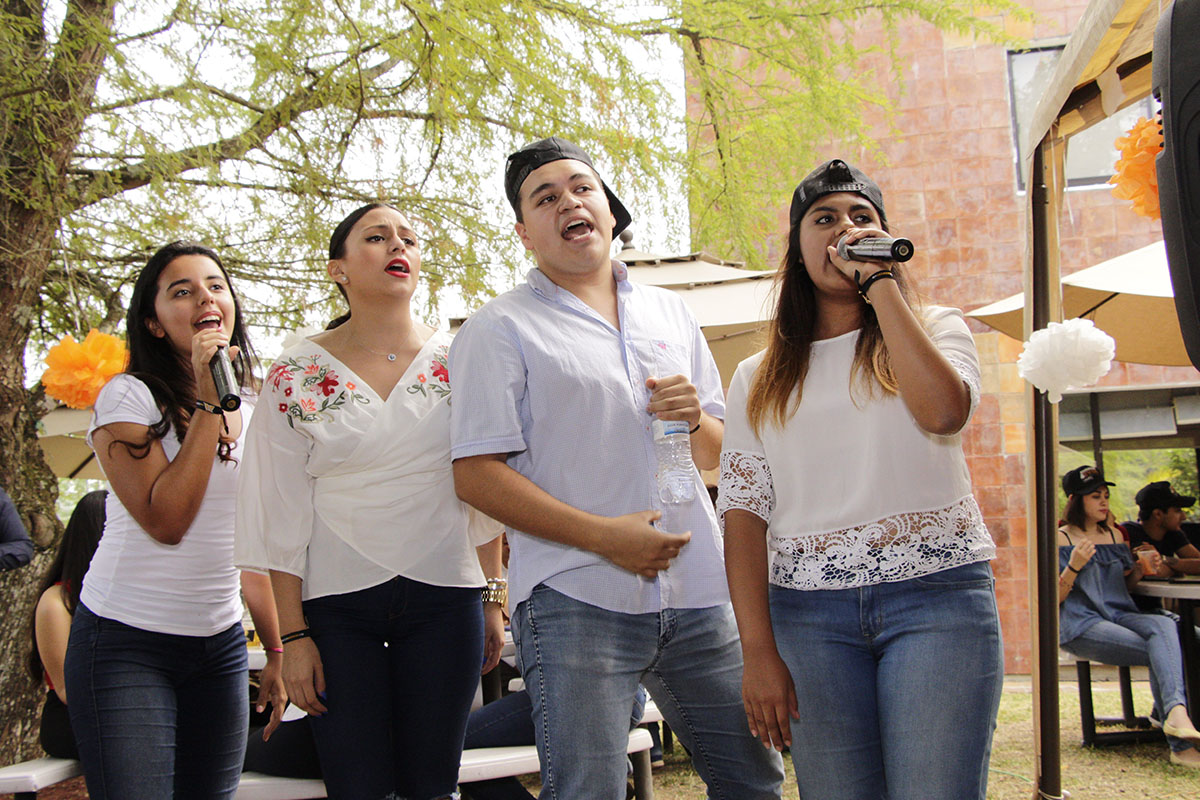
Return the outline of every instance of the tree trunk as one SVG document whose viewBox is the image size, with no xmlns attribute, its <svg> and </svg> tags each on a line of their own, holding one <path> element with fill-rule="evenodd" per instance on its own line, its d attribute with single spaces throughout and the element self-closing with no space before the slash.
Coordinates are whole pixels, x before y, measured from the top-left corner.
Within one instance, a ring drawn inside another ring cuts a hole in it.
<svg viewBox="0 0 1200 800">
<path fill-rule="evenodd" d="M 31 645 L 30 621 L 38 582 L 54 555 L 62 530 L 54 512 L 58 481 L 46 465 L 36 435 L 36 419 L 41 415 L 40 392 L 34 394 L 25 389 L 24 352 L 29 333 L 29 319 L 18 310 L 31 307 L 30 295 L 35 293 L 48 258 L 24 262 L 0 258 L 0 273 L 11 280 L 0 286 L 0 308 L 18 311 L 0 314 L 0 464 L 6 464 L 4 483 L 37 547 L 32 563 L 19 569 L 0 573 L 0 608 L 5 609 L 0 625 L 0 766 L 42 755 L 37 740 L 39 712 L 43 689 L 28 673 L 26 665 Z M 50 253 L 46 246 L 31 248 L 34 252 Z M 49 234 L 42 234 L 43 241 L 53 241 L 52 227 Z"/>
<path fill-rule="evenodd" d="M 36 301 L 54 250 L 58 225 L 68 212 L 67 168 L 76 151 L 108 50 L 115 0 L 70 0 L 57 41 L 51 46 L 41 21 L 42 4 L 33 0 L 6 0 L 2 6 L 7 16 L 0 54 L 9 92 L 0 108 L 0 169 L 6 191 L 0 198 L 0 462 L 4 467 L 4 483 L 37 546 L 32 564 L 0 575 L 0 603 L 6 612 L 0 618 L 0 766 L 42 754 L 37 743 L 38 714 L 43 688 L 26 670 L 31 638 L 29 626 L 38 580 L 50 561 L 63 531 L 54 513 L 58 483 L 44 461 L 36 437 L 36 423 L 42 412 L 39 394 L 26 391 L 24 356 L 35 314 Z"/>
</svg>

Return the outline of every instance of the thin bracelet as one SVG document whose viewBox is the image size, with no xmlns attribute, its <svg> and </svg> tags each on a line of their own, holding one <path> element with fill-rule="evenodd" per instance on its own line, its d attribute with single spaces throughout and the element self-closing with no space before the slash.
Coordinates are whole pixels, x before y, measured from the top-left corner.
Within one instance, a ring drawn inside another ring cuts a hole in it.
<svg viewBox="0 0 1200 800">
<path fill-rule="evenodd" d="M 281 644 L 286 644 L 304 638 L 310 638 L 312 634 L 310 628 L 304 628 L 281 636 Z"/>
<path fill-rule="evenodd" d="M 196 408 L 217 415 L 223 415 L 223 409 L 217 405 L 208 402 L 200 399 L 197 399 L 195 403 Z"/>
<path fill-rule="evenodd" d="M 695 434 L 700 428 L 702 423 L 698 422 L 697 422 L 696 426 L 692 428 L 689 432 L 689 435 Z"/>
<path fill-rule="evenodd" d="M 1069 563 L 1066 566 L 1067 569 L 1074 573 L 1078 575 L 1080 572 L 1079 570 L 1075 568 Z"/>
<path fill-rule="evenodd" d="M 267 652 L 270 652 L 282 654 L 284 649 L 281 647 L 266 647 L 262 648 Z"/>
<path fill-rule="evenodd" d="M 866 294 L 876 281 L 888 279 L 895 280 L 895 274 L 890 270 L 880 270 L 870 276 L 858 286 L 859 293 L 868 304 L 871 302 Z"/>
</svg>

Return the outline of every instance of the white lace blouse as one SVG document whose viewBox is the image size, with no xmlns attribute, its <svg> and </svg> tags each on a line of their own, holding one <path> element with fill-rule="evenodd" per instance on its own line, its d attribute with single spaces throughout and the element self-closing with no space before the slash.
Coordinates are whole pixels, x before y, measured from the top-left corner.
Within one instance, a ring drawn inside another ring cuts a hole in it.
<svg viewBox="0 0 1200 800">
<path fill-rule="evenodd" d="M 971 491 L 970 479 L 958 435 L 940 436 L 921 431 L 900 397 L 876 389 L 873 397 L 850 382 L 857 331 L 814 343 L 801 403 L 782 430 L 768 421 L 759 437 L 746 417 L 747 391 L 764 353 L 759 353 L 740 363 L 729 389 L 717 512 L 723 526 L 728 509 L 748 510 L 768 523 L 771 584 L 803 590 L 850 588 L 902 580 L 992 558 L 996 550 Z M 959 310 L 931 306 L 926 309 L 927 328 L 936 345 L 969 387 L 972 413 L 980 394 L 980 373 L 974 341 Z"/>
</svg>

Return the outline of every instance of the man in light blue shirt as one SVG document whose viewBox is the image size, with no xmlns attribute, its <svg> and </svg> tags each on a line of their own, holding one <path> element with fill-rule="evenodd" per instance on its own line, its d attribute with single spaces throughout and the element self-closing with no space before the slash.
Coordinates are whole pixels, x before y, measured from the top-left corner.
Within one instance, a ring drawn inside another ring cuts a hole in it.
<svg viewBox="0 0 1200 800">
<path fill-rule="evenodd" d="M 778 754 L 762 748 L 749 732 L 741 699 L 741 654 L 725 582 L 720 536 L 699 472 L 693 468 L 694 499 L 674 505 L 659 499 L 651 423 L 655 418 L 687 421 L 695 465 L 710 469 L 718 464 L 724 409 L 719 375 L 695 319 L 675 293 L 630 283 L 624 266 L 609 259 L 612 239 L 631 218 L 577 145 L 554 137 L 531 144 L 509 157 L 504 186 L 517 217 L 516 232 L 538 263 L 525 284 L 491 301 L 464 325 L 451 348 L 452 442 L 456 487 L 461 498 L 508 525 L 511 546 L 510 595 L 520 665 L 531 698 L 545 798 L 624 798 L 628 709 L 641 681 L 690 752 L 712 798 L 779 798 L 783 772 Z"/>
</svg>

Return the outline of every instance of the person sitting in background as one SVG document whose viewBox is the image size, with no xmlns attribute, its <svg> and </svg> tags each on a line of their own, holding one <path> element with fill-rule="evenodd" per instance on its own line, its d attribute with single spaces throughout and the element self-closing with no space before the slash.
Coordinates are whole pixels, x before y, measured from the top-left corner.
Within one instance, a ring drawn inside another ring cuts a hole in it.
<svg viewBox="0 0 1200 800">
<path fill-rule="evenodd" d="M 1063 516 L 1068 523 L 1058 530 L 1059 567 L 1060 647 L 1080 658 L 1120 666 L 1148 666 L 1157 719 L 1162 719 L 1172 763 L 1200 769 L 1200 753 L 1195 748 L 1200 735 L 1191 722 L 1186 705 L 1182 659 L 1175 622 L 1162 614 L 1138 612 L 1129 591 L 1143 577 L 1142 561 L 1135 561 L 1128 545 L 1117 535 L 1110 522 L 1108 483 L 1095 467 L 1083 466 L 1064 474 L 1062 487 L 1069 499 Z"/>
<path fill-rule="evenodd" d="M 4 489 L 0 488 L 0 571 L 15 569 L 28 564 L 33 555 L 33 545 L 11 498 Z"/>
<path fill-rule="evenodd" d="M 41 582 L 31 624 L 32 644 L 29 661 L 30 672 L 35 681 L 45 683 L 47 691 L 40 722 L 40 743 L 48 755 L 58 758 L 78 759 L 78 753 L 69 718 L 63 668 L 72 616 L 78 604 L 83 579 L 102 534 L 106 517 L 105 505 L 108 494 L 107 490 L 97 490 L 84 495 L 76 505 L 67 524 L 55 558 Z"/>
<path fill-rule="evenodd" d="M 1184 515 L 1183 509 L 1191 507 L 1196 502 L 1194 497 L 1177 494 L 1168 481 L 1156 481 L 1140 489 L 1135 498 L 1139 508 L 1139 522 L 1125 522 L 1123 526 L 1129 536 L 1131 547 L 1135 552 L 1146 549 L 1156 550 L 1163 558 L 1166 567 L 1158 577 L 1169 577 L 1172 573 L 1200 574 L 1200 549 L 1193 545 L 1182 530 Z"/>
</svg>

